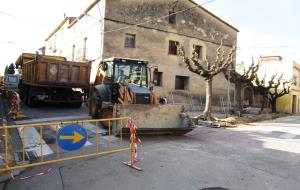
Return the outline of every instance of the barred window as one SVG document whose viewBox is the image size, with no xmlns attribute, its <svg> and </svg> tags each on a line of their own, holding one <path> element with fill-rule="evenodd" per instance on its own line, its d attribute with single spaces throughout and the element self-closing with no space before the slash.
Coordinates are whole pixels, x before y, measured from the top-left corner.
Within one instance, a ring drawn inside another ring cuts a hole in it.
<svg viewBox="0 0 300 190">
<path fill-rule="evenodd" d="M 155 86 L 162 86 L 162 82 L 163 78 L 161 77 L 163 77 L 163 73 L 161 72 L 156 72 L 158 73 L 153 73 L 154 79 L 155 82 L 156 80 Z"/>
<path fill-rule="evenodd" d="M 189 77 L 187 76 L 175 76 L 175 89 L 178 90 L 189 90 Z"/>
<path fill-rule="evenodd" d="M 194 47 L 193 47 L 196 54 L 197 54 L 197 58 L 200 59 L 204 58 L 202 56 L 203 52 L 202 54 L 203 48 L 203 47 L 198 45 L 194 45 Z"/>
<path fill-rule="evenodd" d="M 135 48 L 135 41 L 136 35 L 134 34 L 126 34 L 125 39 L 125 47 L 128 48 Z"/>
<path fill-rule="evenodd" d="M 172 11 L 169 11 L 169 24 L 176 24 L 176 14 L 173 14 L 176 12 Z"/>
<path fill-rule="evenodd" d="M 294 86 L 297 86 L 297 77 L 295 76 L 294 75 L 293 80 Z"/>
<path fill-rule="evenodd" d="M 170 39 L 169 44 L 169 54 L 173 55 L 177 55 L 178 52 L 177 51 L 178 48 L 177 47 L 179 44 L 179 42 L 175 41 L 171 41 Z"/>
</svg>

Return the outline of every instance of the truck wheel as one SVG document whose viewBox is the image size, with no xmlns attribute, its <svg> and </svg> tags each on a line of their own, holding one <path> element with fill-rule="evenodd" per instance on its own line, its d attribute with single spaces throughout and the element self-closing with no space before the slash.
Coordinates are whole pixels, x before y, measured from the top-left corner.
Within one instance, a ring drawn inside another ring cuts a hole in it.
<svg viewBox="0 0 300 190">
<path fill-rule="evenodd" d="M 25 104 L 32 108 L 37 106 L 37 104 L 35 100 L 34 99 L 34 95 L 33 97 L 34 91 L 33 87 L 28 86 L 25 90 L 25 96 L 24 94 L 25 98 L 24 96 L 25 102 Z"/>
<path fill-rule="evenodd" d="M 26 90 L 24 93 L 24 97 L 23 101 L 25 105 L 28 105 L 28 92 Z"/>
<path fill-rule="evenodd" d="M 37 106 L 36 102 L 33 97 L 29 96 L 28 95 L 28 99 L 27 102 L 29 107 L 33 108 Z"/>
<path fill-rule="evenodd" d="M 109 119 L 113 117 L 113 108 L 111 107 L 107 107 L 102 109 L 101 109 L 99 113 L 100 118 L 103 119 Z M 109 125 L 112 126 L 112 121 L 108 122 L 110 121 L 104 121 L 99 123 L 103 126 L 101 127 L 103 127 L 107 129 L 109 128 Z"/>
<path fill-rule="evenodd" d="M 93 119 L 98 119 L 99 117 L 99 110 L 101 107 L 102 106 L 102 102 L 98 101 L 97 99 L 97 95 L 98 94 L 94 93 L 91 98 L 89 105 L 90 115 L 91 115 Z"/>
<path fill-rule="evenodd" d="M 82 104 L 82 102 L 76 102 L 74 103 L 69 103 L 69 107 L 74 108 L 80 108 Z"/>
</svg>

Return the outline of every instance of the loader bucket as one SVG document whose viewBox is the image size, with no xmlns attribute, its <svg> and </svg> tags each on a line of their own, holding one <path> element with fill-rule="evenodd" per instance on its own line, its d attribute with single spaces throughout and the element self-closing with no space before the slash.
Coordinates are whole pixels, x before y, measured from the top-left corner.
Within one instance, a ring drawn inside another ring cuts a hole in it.
<svg viewBox="0 0 300 190">
<path fill-rule="evenodd" d="M 148 134 L 153 135 L 158 134 L 162 135 L 173 134 L 184 134 L 194 129 L 190 122 L 189 118 L 185 117 L 183 113 L 183 109 L 182 105 L 157 105 L 135 104 L 128 105 L 116 105 L 114 108 L 114 117 L 131 117 L 135 122 L 137 126 L 138 130 L 137 130 L 139 134 Z M 125 125 L 118 122 L 113 123 L 113 131 L 115 135 L 119 135 L 120 131 L 118 126 Z M 128 134 L 130 129 L 124 128 L 122 129 L 123 134 Z"/>
</svg>

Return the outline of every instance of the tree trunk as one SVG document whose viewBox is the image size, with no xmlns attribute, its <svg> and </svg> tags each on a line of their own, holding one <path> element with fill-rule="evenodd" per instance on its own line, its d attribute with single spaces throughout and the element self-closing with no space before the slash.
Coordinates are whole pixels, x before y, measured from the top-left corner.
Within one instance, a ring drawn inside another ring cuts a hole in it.
<svg viewBox="0 0 300 190">
<path fill-rule="evenodd" d="M 271 105 L 272 113 L 276 113 L 277 112 L 276 107 L 276 99 L 272 99 L 272 101 L 270 101 Z"/>
<path fill-rule="evenodd" d="M 262 94 L 263 97 L 262 100 L 260 113 L 262 113 L 265 107 L 265 102 L 269 101 L 268 100 L 267 95 L 268 95 L 268 91 L 264 90 L 264 92 Z"/>
<path fill-rule="evenodd" d="M 212 109 L 211 104 L 212 106 L 212 79 L 208 79 L 207 81 L 206 79 L 206 99 L 205 108 L 203 114 L 205 118 L 206 119 L 210 119 L 211 117 L 211 113 Z"/>
<path fill-rule="evenodd" d="M 241 82 L 237 81 L 235 85 L 236 87 L 236 111 L 242 111 L 242 107 L 241 92 Z"/>
<path fill-rule="evenodd" d="M 266 98 L 264 97 L 263 97 L 261 105 L 260 113 L 262 113 L 264 109 L 265 105 Z"/>
</svg>

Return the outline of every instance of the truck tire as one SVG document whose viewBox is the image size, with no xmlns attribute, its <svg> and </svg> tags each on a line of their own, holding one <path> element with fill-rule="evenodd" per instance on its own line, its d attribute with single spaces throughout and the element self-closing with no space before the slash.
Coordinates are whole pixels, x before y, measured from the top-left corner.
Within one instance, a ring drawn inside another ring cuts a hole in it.
<svg viewBox="0 0 300 190">
<path fill-rule="evenodd" d="M 29 95 L 27 101 L 28 106 L 32 108 L 38 107 L 37 106 L 37 104 L 33 97 Z"/>
<path fill-rule="evenodd" d="M 80 108 L 82 104 L 82 102 L 72 102 L 74 103 L 69 103 L 69 107 L 74 108 Z"/>
<path fill-rule="evenodd" d="M 28 102 L 29 88 L 25 85 L 23 86 L 21 91 L 24 91 L 22 92 L 23 96 L 23 99 L 22 100 L 25 105 L 28 105 Z"/>
<path fill-rule="evenodd" d="M 25 105 L 28 105 L 28 92 L 26 91 L 24 91 L 24 96 L 23 101 Z"/>
<path fill-rule="evenodd" d="M 35 90 L 31 87 L 29 88 L 27 89 L 29 89 L 27 93 L 27 103 L 29 107 L 33 108 L 37 106 L 37 103 L 34 99 L 33 93 L 34 95 L 33 91 Z"/>
<path fill-rule="evenodd" d="M 19 92 L 20 100 L 24 101 L 25 97 L 24 89 L 21 87 L 19 87 Z"/>
</svg>

